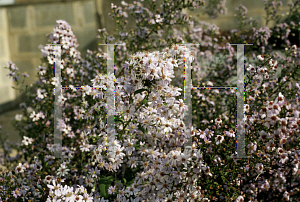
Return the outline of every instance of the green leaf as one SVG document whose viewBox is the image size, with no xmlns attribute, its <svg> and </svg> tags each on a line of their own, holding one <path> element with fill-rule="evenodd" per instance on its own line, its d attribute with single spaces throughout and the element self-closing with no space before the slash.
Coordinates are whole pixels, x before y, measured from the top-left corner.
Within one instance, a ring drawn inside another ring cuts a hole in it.
<svg viewBox="0 0 300 202">
<path fill-rule="evenodd" d="M 108 190 L 109 186 L 111 186 L 112 181 L 113 183 L 114 178 L 111 176 L 103 176 L 105 177 L 101 177 L 99 182 L 99 186 L 100 194 L 101 196 L 107 199 L 109 197 Z"/>
<path fill-rule="evenodd" d="M 133 145 L 136 150 L 139 150 L 140 148 L 140 146 L 138 145 Z"/>
<path fill-rule="evenodd" d="M 151 81 L 147 80 L 143 80 L 144 87 L 145 86 L 149 86 L 147 87 L 151 86 Z"/>
<path fill-rule="evenodd" d="M 129 181 L 127 185 L 130 186 L 132 185 L 135 179 L 131 179 L 133 180 Z"/>
<path fill-rule="evenodd" d="M 115 115 L 114 120 L 115 123 L 120 122 L 124 124 L 124 123 L 120 117 L 121 116 L 116 116 Z"/>
<path fill-rule="evenodd" d="M 147 104 L 149 102 L 147 101 L 149 100 L 145 99 L 141 101 L 140 104 L 140 105 Z"/>
<path fill-rule="evenodd" d="M 138 124 L 138 129 L 144 133 L 145 133 L 145 130 L 143 126 L 139 125 Z"/>
<path fill-rule="evenodd" d="M 126 179 L 126 186 L 130 186 L 134 181 L 135 177 L 135 172 L 133 172 L 132 168 L 127 167 L 125 171 L 125 175 L 123 176 L 126 178 L 122 179 L 125 181 Z"/>
<path fill-rule="evenodd" d="M 147 89 L 138 89 L 140 90 L 136 90 L 134 93 L 134 95 L 139 94 L 137 93 L 142 93 L 143 91 L 147 91 Z"/>
</svg>

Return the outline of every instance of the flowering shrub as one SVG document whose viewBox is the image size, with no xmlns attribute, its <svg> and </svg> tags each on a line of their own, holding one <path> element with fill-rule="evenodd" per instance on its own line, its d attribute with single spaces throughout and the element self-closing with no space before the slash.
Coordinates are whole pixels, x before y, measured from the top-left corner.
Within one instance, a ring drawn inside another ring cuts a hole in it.
<svg viewBox="0 0 300 202">
<path fill-rule="evenodd" d="M 9 158 L 10 149 L 4 147 L 3 161 L 9 170 L 0 172 L 0 200 L 39 201 L 208 201 L 212 200 L 227 201 L 255 201 L 259 200 L 268 201 L 299 200 L 299 191 L 297 187 L 299 178 L 299 84 L 295 80 L 300 69 L 299 50 L 295 45 L 289 48 L 288 31 L 285 37 L 285 57 L 273 52 L 273 46 L 269 44 L 273 31 L 266 26 L 259 28 L 255 27 L 256 22 L 246 17 L 247 10 L 242 4 L 237 10 L 239 16 L 246 16 L 239 23 L 239 30 L 233 30 L 231 37 L 220 36 L 218 27 L 204 22 L 199 22 L 181 15 L 181 9 L 199 6 L 201 2 L 166 2 L 160 7 L 164 10 L 155 13 L 155 0 L 147 8 L 141 3 L 128 4 L 122 0 L 122 8 L 112 4 L 112 16 L 120 27 L 124 31 L 128 10 L 137 20 L 137 29 L 114 36 L 109 36 L 105 30 L 99 30 L 107 43 L 123 43 L 131 45 L 117 47 L 115 52 L 118 74 L 114 75 L 106 72 L 108 55 L 100 49 L 94 52 L 89 50 L 84 60 L 76 49 L 78 44 L 70 26 L 64 20 L 58 20 L 53 32 L 48 36 L 52 44 L 62 44 L 62 86 L 69 86 L 58 99 L 62 104 L 63 119 L 59 124 L 63 137 L 62 158 L 57 160 L 54 156 L 57 146 L 53 144 L 54 122 L 54 89 L 58 82 L 54 72 L 54 57 L 57 47 L 48 45 L 41 48 L 44 62 L 38 67 L 39 81 L 26 89 L 28 98 L 21 106 L 24 115 L 17 115 L 14 123 L 23 138 L 22 144 L 14 146 L 20 153 L 14 158 Z M 233 85 L 232 78 L 235 74 L 236 61 L 234 48 L 229 43 L 254 43 L 246 53 L 245 94 L 245 115 L 246 147 L 251 159 L 234 159 L 235 151 L 235 111 L 236 101 L 232 97 L 234 90 L 193 90 L 193 126 L 186 126 L 183 121 L 183 113 L 187 108 L 183 101 L 181 92 L 182 79 L 184 60 L 193 61 L 193 71 L 202 73 L 193 78 L 193 82 L 206 82 L 208 86 L 219 85 Z M 107 89 L 115 86 L 116 111 L 115 118 L 115 133 L 106 130 L 107 106 Z M 7 66 L 10 71 L 9 75 L 19 84 L 18 68 L 10 61 Z M 185 53 L 190 50 L 182 46 L 171 43 L 199 43 L 202 46 L 192 46 L 193 56 L 188 58 Z M 191 137 L 193 141 L 191 154 L 185 151 L 185 144 Z M 187 24 L 182 30 L 174 26 L 183 22 Z M 282 75 L 274 76 L 279 66 Z M 80 90 L 73 87 L 85 85 Z M 246 24 L 250 24 L 250 29 L 245 29 Z M 116 151 L 116 156 L 112 156 L 112 151 Z"/>
</svg>

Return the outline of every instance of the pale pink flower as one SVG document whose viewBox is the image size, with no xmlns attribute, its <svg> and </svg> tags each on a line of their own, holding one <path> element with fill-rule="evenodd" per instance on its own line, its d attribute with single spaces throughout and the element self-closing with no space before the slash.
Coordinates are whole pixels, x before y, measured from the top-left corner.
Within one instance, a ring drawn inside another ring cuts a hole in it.
<svg viewBox="0 0 300 202">
<path fill-rule="evenodd" d="M 229 137 L 235 137 L 235 134 L 233 130 L 232 129 L 228 131 L 225 131 L 225 134 Z"/>
<path fill-rule="evenodd" d="M 110 186 L 108 190 L 108 193 L 111 194 L 115 193 L 116 191 L 116 186 Z"/>
</svg>

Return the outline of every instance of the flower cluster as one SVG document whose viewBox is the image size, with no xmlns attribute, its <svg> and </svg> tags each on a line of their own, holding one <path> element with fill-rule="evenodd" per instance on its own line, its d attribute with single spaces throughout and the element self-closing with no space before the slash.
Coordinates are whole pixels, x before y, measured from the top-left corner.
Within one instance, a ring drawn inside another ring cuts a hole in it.
<svg viewBox="0 0 300 202">
<path fill-rule="evenodd" d="M 198 6 L 195 2 L 176 5 L 175 2 L 166 2 L 161 6 L 164 12 L 159 11 L 155 14 L 151 6 L 147 8 L 140 2 L 127 3 L 122 1 L 120 6 L 112 4 L 113 16 L 121 28 L 126 25 L 127 12 L 137 17 L 137 30 L 130 33 L 120 31 L 120 37 L 107 35 L 106 30 L 99 30 L 106 36 L 106 42 L 117 39 L 119 43 L 131 44 L 131 46 L 118 47 L 115 52 L 118 66 L 122 68 L 123 74 L 116 75 L 105 73 L 107 56 L 101 49 L 95 52 L 89 51 L 85 59 L 81 59 L 80 53 L 76 51 L 77 43 L 68 23 L 60 20 L 50 38 L 51 42 L 62 45 L 62 65 L 67 67 L 62 73 L 62 79 L 69 87 L 65 89 L 59 99 L 62 106 L 62 118 L 58 125 L 63 137 L 61 149 L 54 143 L 54 90 L 58 81 L 53 72 L 53 56 L 58 49 L 54 46 L 42 48 L 44 63 L 38 67 L 40 80 L 34 85 L 28 99 L 22 104 L 23 116 L 17 115 L 15 124 L 24 137 L 22 143 L 18 148 L 22 153 L 16 160 L 20 161 L 20 156 L 25 158 L 25 163 L 17 162 L 13 169 L 0 173 L 0 197 L 0 201 L 9 201 L 14 199 L 52 201 L 204 201 L 218 200 L 222 201 L 299 200 L 298 182 L 300 178 L 299 161 L 299 106 L 298 97 L 300 93 L 299 83 L 295 82 L 300 68 L 299 54 L 300 50 L 297 46 L 287 47 L 284 56 L 257 53 L 255 48 L 261 45 L 265 48 L 265 52 L 272 52 L 268 42 L 272 33 L 270 29 L 266 27 L 252 29 L 254 34 L 253 60 L 246 58 L 245 105 L 245 143 L 252 158 L 248 160 L 236 159 L 236 139 L 241 135 L 236 132 L 236 120 L 235 113 L 236 100 L 231 97 L 235 90 L 207 89 L 197 89 L 192 91 L 193 125 L 187 126 L 184 122 L 184 115 L 188 107 L 182 98 L 181 88 L 175 87 L 182 85 L 182 68 L 187 60 L 193 63 L 193 70 L 200 70 L 200 62 L 196 58 L 206 58 L 205 66 L 215 67 L 207 75 L 207 85 L 212 86 L 216 83 L 226 84 L 233 75 L 232 71 L 237 62 L 234 58 L 234 48 L 226 41 L 230 39 L 240 42 L 251 39 L 244 33 L 238 34 L 239 30 L 234 30 L 228 39 L 220 35 L 218 27 L 204 22 L 193 22 L 185 16 L 180 16 L 180 9 L 175 10 L 176 6 L 183 7 Z M 189 21 L 189 26 L 179 30 L 173 27 L 173 37 L 162 26 Z M 191 50 L 180 44 L 169 45 L 172 40 L 177 43 L 192 40 L 202 46 L 192 48 L 193 56 L 186 55 Z M 111 107 L 109 91 L 114 91 L 115 100 L 115 113 L 109 114 Z M 115 126 L 113 131 L 105 122 L 109 115 L 114 115 Z M 186 150 L 184 145 L 192 139 L 192 151 Z M 56 151 L 61 152 L 62 158 L 58 159 L 53 155 Z M 149 51 L 151 44 L 162 51 Z M 275 73 L 281 67 L 281 75 L 276 78 Z M 168 41 L 158 40 L 163 36 L 167 36 Z M 18 69 L 13 63 L 9 63 L 10 68 Z M 9 161 L 8 154 L 4 153 L 5 160 Z M 168 46 L 161 49 L 160 45 Z"/>
</svg>

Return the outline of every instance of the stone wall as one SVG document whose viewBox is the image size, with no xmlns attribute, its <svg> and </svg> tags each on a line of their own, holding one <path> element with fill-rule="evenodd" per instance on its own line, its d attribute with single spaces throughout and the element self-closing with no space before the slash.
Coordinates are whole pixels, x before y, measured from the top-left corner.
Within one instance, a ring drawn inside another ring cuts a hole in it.
<svg viewBox="0 0 300 202">
<path fill-rule="evenodd" d="M 0 72 L 0 94 L 5 96 L 0 96 L 0 104 L 13 100 L 20 95 L 18 91 L 11 89 L 12 81 L 5 76 L 9 73 L 2 67 L 9 61 L 15 62 L 20 72 L 26 72 L 31 76 L 25 80 L 25 84 L 30 84 L 37 80 L 37 69 L 42 56 L 38 45 L 46 45 L 49 41 L 45 34 L 49 34 L 53 29 L 58 19 L 64 19 L 71 25 L 74 33 L 77 37 L 79 44 L 78 51 L 79 49 L 84 56 L 87 49 L 93 50 L 97 49 L 97 33 L 98 26 L 96 18 L 96 1 L 92 0 L 72 1 L 59 2 L 55 1 L 51 2 L 39 1 L 40 3 L 19 0 L 13 5 L 0 7 L 0 63 L 1 67 Z"/>
<path fill-rule="evenodd" d="M 15 99 L 15 94 L 11 89 L 12 82 L 6 75 L 10 72 L 6 69 L 2 68 L 2 66 L 6 64 L 11 58 L 11 54 L 10 53 L 11 48 L 8 41 L 9 40 L 9 36 L 8 27 L 9 27 L 8 23 L 7 14 L 7 10 L 5 9 L 0 9 L 0 60 L 0 65 L 2 69 L 0 69 L 0 97 L 0 103 L 8 102 L 9 101 Z"/>
</svg>

